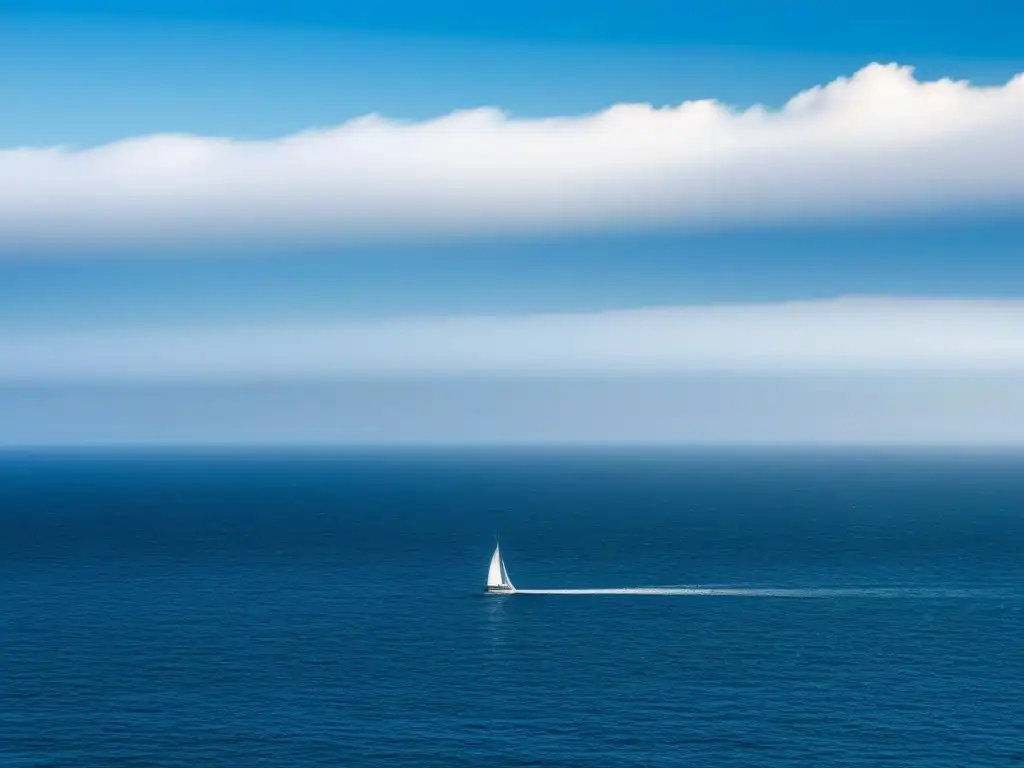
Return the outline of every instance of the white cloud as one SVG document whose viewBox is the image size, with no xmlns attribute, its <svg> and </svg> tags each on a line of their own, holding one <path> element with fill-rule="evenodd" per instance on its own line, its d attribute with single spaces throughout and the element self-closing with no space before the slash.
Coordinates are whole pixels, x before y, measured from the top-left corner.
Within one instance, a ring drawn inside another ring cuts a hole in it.
<svg viewBox="0 0 1024 768">
<path fill-rule="evenodd" d="M 712 100 L 659 109 L 644 105 L 620 105 L 590 116 L 518 121 L 492 109 L 472 110 L 421 123 L 396 123 L 372 115 L 329 130 L 307 132 L 272 141 L 245 141 L 187 136 L 146 136 L 89 149 L 23 148 L 0 150 L 0 249 L 90 245 L 135 247 L 198 244 L 351 242 L 650 226 L 700 227 L 835 217 L 880 216 L 1024 204 L 1024 75 L 995 88 L 954 81 L 918 82 L 908 67 L 870 65 L 853 76 L 799 94 L 779 110 L 734 111 Z"/>
<path fill-rule="evenodd" d="M 473 376 L 642 375 L 668 373 L 749 372 L 1024 371 L 1024 300 L 848 299 L 818 301 L 644 309 L 597 313 L 490 317 L 446 317 L 296 326 L 13 332 L 0 334 L 0 381 L 248 380 L 321 379 L 368 376 Z"/>
</svg>

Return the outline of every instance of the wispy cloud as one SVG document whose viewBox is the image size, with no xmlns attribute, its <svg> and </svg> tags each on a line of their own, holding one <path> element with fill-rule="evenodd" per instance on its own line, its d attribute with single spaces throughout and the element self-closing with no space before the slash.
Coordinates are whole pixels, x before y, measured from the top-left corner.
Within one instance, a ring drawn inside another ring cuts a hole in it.
<svg viewBox="0 0 1024 768">
<path fill-rule="evenodd" d="M 518 121 L 494 109 L 471 110 L 420 123 L 398 123 L 373 115 L 327 130 L 311 131 L 272 141 L 248 141 L 180 135 L 146 136 L 93 148 L 14 148 L 0 151 L 0 250 L 41 247 L 118 246 L 137 248 L 195 244 L 338 243 L 646 227 L 718 227 L 749 223 L 892 215 L 1024 204 L 1024 75 L 995 88 L 950 81 L 918 82 L 908 67 L 870 65 L 854 75 L 798 94 L 780 109 L 733 110 L 716 101 L 698 101 L 667 108 L 623 104 L 590 116 Z"/>
<path fill-rule="evenodd" d="M 954 371 L 1024 371 L 1024 301 L 853 299 L 804 302 L 645 309 L 585 314 L 427 318 L 297 326 L 183 328 L 76 331 L 5 332 L 0 337 L 0 381 L 125 380 L 237 380 L 322 379 L 366 376 L 561 375 L 636 375 L 703 372 Z"/>
</svg>

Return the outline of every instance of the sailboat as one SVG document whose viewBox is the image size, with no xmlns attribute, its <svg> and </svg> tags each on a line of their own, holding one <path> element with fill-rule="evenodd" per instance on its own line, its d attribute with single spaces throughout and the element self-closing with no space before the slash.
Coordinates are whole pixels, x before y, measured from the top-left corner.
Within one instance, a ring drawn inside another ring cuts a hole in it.
<svg viewBox="0 0 1024 768">
<path fill-rule="evenodd" d="M 510 580 L 500 553 L 500 547 L 496 542 L 496 547 L 492 556 L 489 567 L 486 588 L 486 593 L 507 594 L 511 594 L 516 591 L 514 586 Z"/>
</svg>

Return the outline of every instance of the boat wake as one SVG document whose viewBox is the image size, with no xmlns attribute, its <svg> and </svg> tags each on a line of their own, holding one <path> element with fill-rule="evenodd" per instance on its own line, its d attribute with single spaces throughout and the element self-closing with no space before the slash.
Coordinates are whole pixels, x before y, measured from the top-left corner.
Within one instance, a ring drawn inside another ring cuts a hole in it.
<svg viewBox="0 0 1024 768">
<path fill-rule="evenodd" d="M 784 588 L 762 587 L 738 587 L 667 586 L 663 587 L 641 587 L 590 589 L 517 589 L 515 595 L 551 595 L 574 596 L 598 595 L 645 596 L 701 596 L 823 599 L 848 597 L 862 598 L 967 598 L 1008 596 L 997 590 L 960 588 L 872 587 Z"/>
<path fill-rule="evenodd" d="M 1020 599 L 1024 594 L 1018 589 L 959 587 L 866 586 L 856 587 L 770 587 L 738 584 L 684 585 L 608 588 L 548 589 L 517 589 L 510 580 L 497 542 L 488 569 L 485 593 L 495 595 L 570 596 L 668 596 L 826 599 L 849 598 L 936 598 L 940 599 L 985 598 Z"/>
</svg>

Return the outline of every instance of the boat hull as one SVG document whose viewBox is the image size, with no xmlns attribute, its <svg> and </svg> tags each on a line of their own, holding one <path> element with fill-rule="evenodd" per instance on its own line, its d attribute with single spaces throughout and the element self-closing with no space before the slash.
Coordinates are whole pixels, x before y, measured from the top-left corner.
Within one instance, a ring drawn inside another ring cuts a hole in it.
<svg viewBox="0 0 1024 768">
<path fill-rule="evenodd" d="M 484 589 L 487 594 L 513 594 L 516 590 L 513 588 L 501 586 L 489 586 Z"/>
</svg>

